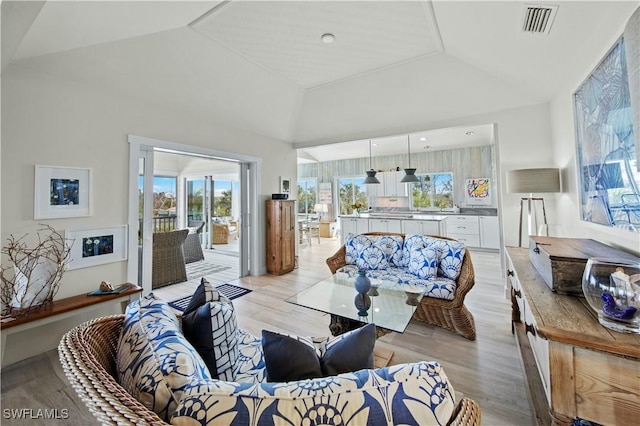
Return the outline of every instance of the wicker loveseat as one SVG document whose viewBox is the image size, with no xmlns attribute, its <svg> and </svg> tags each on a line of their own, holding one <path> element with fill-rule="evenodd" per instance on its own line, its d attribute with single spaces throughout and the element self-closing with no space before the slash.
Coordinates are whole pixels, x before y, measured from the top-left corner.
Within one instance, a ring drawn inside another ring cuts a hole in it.
<svg viewBox="0 0 640 426">
<path fill-rule="evenodd" d="M 129 394 L 117 381 L 116 361 L 117 347 L 124 320 L 124 315 L 116 315 L 96 319 L 82 324 L 68 332 L 61 341 L 58 348 L 61 363 L 68 379 L 81 399 L 102 424 L 130 424 L 159 425 L 166 424 L 161 418 Z M 476 402 L 467 398 L 462 398 L 451 410 L 449 425 L 479 425 L 481 421 L 481 411 Z M 245 405 L 260 404 L 260 389 L 287 386 L 287 384 L 264 383 L 252 386 L 244 391 L 235 392 L 243 395 Z M 357 377 L 353 374 L 333 376 L 332 380 L 352 380 Z M 312 385 L 316 380 L 321 386 L 326 383 L 326 379 L 314 379 L 301 382 Z M 355 392 L 354 388 L 345 393 L 336 395 L 335 399 L 340 400 Z M 244 420 L 227 416 L 228 422 L 236 424 Z M 268 417 L 266 424 L 279 424 L 277 418 Z M 221 403 L 226 399 L 234 396 L 227 393 L 219 396 Z M 405 364 L 410 368 L 418 368 L 427 364 Z M 383 417 L 371 424 L 387 424 Z M 429 406 L 431 398 L 427 397 L 422 401 Z M 374 370 L 360 370 L 359 376 Z M 320 397 L 331 401 L 332 391 L 327 396 Z M 433 388 L 442 391 L 446 386 Z M 257 385 L 257 393 L 250 392 Z M 242 385 L 225 382 L 237 387 Z M 380 374 L 385 374 L 386 369 L 382 369 Z M 425 376 L 423 380 L 433 380 Z M 399 366 L 403 371 L 407 368 Z M 346 403 L 345 409 L 351 405 Z M 402 380 L 417 380 L 408 378 Z M 406 381 L 403 386 L 409 386 Z"/>
<path fill-rule="evenodd" d="M 413 316 L 414 319 L 438 326 L 459 334 L 468 339 L 475 340 L 476 334 L 474 318 L 464 304 L 465 296 L 475 284 L 475 275 L 469 250 L 465 250 L 459 275 L 455 281 L 455 290 L 452 300 L 432 297 L 423 297 Z M 326 260 L 329 270 L 334 274 L 346 265 L 346 247 L 342 246 L 334 255 Z M 405 234 L 377 232 L 361 234 L 368 236 L 401 236 L 405 241 Z M 431 237 L 451 241 L 455 240 L 440 236 Z"/>
</svg>

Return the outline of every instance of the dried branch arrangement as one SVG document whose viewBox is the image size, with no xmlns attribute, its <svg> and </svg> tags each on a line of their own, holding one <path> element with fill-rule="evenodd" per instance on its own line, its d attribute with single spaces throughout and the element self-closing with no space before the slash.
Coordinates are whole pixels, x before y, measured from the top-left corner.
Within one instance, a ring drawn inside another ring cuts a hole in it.
<svg viewBox="0 0 640 426">
<path fill-rule="evenodd" d="M 1 253 L 7 256 L 11 264 L 9 267 L 1 266 L 0 276 L 2 283 L 0 294 L 3 315 L 20 316 L 40 308 L 52 302 L 59 289 L 60 281 L 67 265 L 71 261 L 70 254 L 71 246 L 63 236 L 49 225 L 41 225 L 45 227 L 37 230 L 37 244 L 33 247 L 29 247 L 25 241 L 28 234 L 16 239 L 12 234 L 7 240 L 7 245 L 1 249 Z"/>
</svg>

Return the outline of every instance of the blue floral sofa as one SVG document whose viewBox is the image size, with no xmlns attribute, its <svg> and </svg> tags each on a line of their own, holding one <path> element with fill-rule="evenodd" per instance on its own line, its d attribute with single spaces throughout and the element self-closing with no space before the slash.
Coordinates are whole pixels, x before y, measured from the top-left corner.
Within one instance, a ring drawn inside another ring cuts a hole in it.
<svg viewBox="0 0 640 426">
<path fill-rule="evenodd" d="M 463 243 L 446 237 L 378 232 L 373 232 L 346 236 L 345 245 L 326 261 L 332 273 L 347 279 L 354 278 L 359 270 L 366 270 L 369 278 L 409 285 L 422 291 L 423 297 L 412 318 L 456 332 L 469 340 L 475 340 L 476 334 L 474 318 L 464 304 L 464 299 L 475 283 L 475 276 L 470 254 Z"/>
<path fill-rule="evenodd" d="M 345 425 L 446 425 L 480 425 L 480 409 L 474 401 L 466 397 L 455 403 L 453 389 L 440 365 L 436 362 L 423 362 L 404 364 L 378 369 L 368 369 L 326 377 L 281 383 L 267 382 L 261 341 L 243 330 L 236 330 L 237 355 L 232 373 L 234 380 L 214 379 L 198 354 L 181 333 L 181 322 L 164 302 L 146 296 L 124 315 L 109 316 L 92 320 L 73 329 L 64 336 L 59 346 L 60 360 L 66 375 L 80 397 L 102 424 L 247 425 L 302 425 L 306 424 Z M 136 375 L 141 379 L 133 393 L 125 388 Z M 131 371 L 127 368 L 137 363 L 137 367 Z"/>
</svg>

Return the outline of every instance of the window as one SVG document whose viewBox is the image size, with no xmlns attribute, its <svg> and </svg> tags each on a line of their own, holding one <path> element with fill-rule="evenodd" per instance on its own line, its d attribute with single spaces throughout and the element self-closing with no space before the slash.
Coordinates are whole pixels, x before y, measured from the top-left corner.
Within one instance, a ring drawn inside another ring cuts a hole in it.
<svg viewBox="0 0 640 426">
<path fill-rule="evenodd" d="M 364 178 L 360 177 L 351 177 L 347 178 L 337 178 L 338 198 L 338 208 L 339 214 L 343 215 L 352 213 L 351 205 L 360 202 L 365 210 L 368 208 L 368 204 L 366 194 L 366 187 L 364 184 Z"/>
<path fill-rule="evenodd" d="M 214 180 L 213 183 L 213 216 L 222 217 L 232 216 L 232 191 L 233 181 Z"/>
<path fill-rule="evenodd" d="M 454 204 L 453 183 L 453 173 L 433 173 L 429 174 L 423 174 L 417 175 L 419 182 L 411 184 L 411 200 L 413 208 L 435 208 L 439 209 L 446 208 L 452 208 Z"/>
<path fill-rule="evenodd" d="M 203 210 L 204 180 L 202 179 L 197 179 L 193 180 L 187 180 L 186 184 L 187 202 L 187 220 L 203 220 Z"/>
<path fill-rule="evenodd" d="M 171 176 L 153 176 L 153 216 L 176 216 L 177 177 Z M 138 180 L 139 188 L 139 197 L 142 197 L 143 191 L 143 177 L 139 176 Z M 142 207 L 142 201 L 138 204 Z M 140 217 L 142 217 L 142 213 L 140 211 Z"/>
<path fill-rule="evenodd" d="M 298 214 L 315 214 L 314 207 L 316 203 L 317 197 L 317 179 L 313 178 L 314 179 L 302 179 L 298 180 L 297 184 L 298 188 L 297 198 L 298 202 Z"/>
</svg>

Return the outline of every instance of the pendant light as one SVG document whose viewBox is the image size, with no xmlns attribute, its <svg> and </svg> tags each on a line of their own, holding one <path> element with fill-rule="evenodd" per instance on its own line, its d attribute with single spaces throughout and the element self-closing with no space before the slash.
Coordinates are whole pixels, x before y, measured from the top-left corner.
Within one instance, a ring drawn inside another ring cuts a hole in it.
<svg viewBox="0 0 640 426">
<path fill-rule="evenodd" d="M 408 158 L 409 168 L 405 168 L 404 171 L 405 171 L 405 175 L 401 180 L 402 183 L 408 183 L 419 182 L 419 180 L 417 176 L 415 176 L 416 168 L 411 168 L 410 157 L 410 135 L 407 135 L 408 145 Z"/>
<path fill-rule="evenodd" d="M 371 163 L 372 156 L 371 151 L 371 140 L 369 140 L 369 149 L 370 153 L 369 158 L 369 164 L 370 170 L 366 171 L 367 176 L 364 180 L 363 184 L 380 184 L 380 181 L 375 177 L 376 173 L 376 171 L 372 168 Z"/>
</svg>

